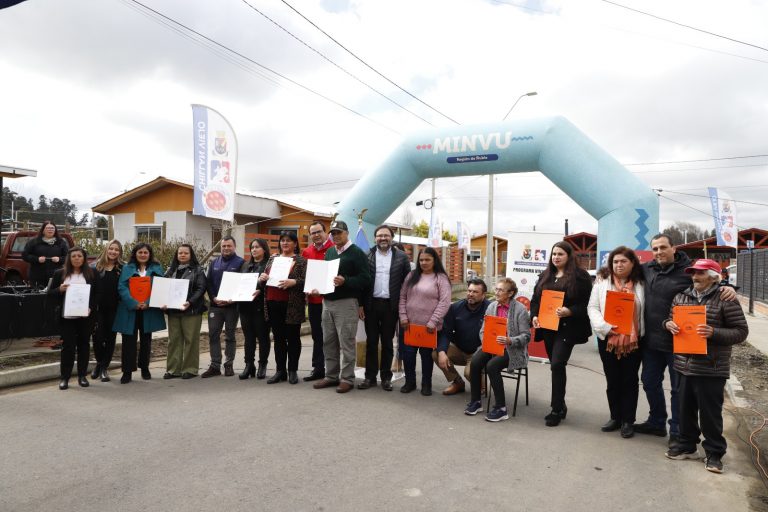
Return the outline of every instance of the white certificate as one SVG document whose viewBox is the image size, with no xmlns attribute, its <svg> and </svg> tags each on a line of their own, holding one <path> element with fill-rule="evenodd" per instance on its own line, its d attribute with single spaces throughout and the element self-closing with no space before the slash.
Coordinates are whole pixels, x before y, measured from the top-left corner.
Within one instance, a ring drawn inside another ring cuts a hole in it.
<svg viewBox="0 0 768 512">
<path fill-rule="evenodd" d="M 222 275 L 222 280 L 216 299 L 226 301 L 238 301 L 249 302 L 253 300 L 253 294 L 256 290 L 258 282 L 259 273 L 247 273 L 225 272 Z"/>
<path fill-rule="evenodd" d="M 68 318 L 87 317 L 89 313 L 89 300 L 91 288 L 91 284 L 70 284 L 65 291 L 64 305 L 63 312 L 63 317 Z"/>
<path fill-rule="evenodd" d="M 152 288 L 150 297 L 149 306 L 159 308 L 165 307 L 173 309 L 181 309 L 183 305 L 187 300 L 190 282 L 188 279 L 178 279 L 158 277 L 154 277 L 152 281 Z"/>
<path fill-rule="evenodd" d="M 288 279 L 289 274 L 294 261 L 293 257 L 287 257 L 279 256 L 274 258 L 270 269 L 269 278 L 267 282 L 267 286 L 278 287 L 280 281 Z"/>
<path fill-rule="evenodd" d="M 304 292 L 309 293 L 316 289 L 320 294 L 326 294 L 334 292 L 335 288 L 333 280 L 338 274 L 340 258 L 328 261 L 311 259 L 307 260 L 307 269 Z"/>
</svg>

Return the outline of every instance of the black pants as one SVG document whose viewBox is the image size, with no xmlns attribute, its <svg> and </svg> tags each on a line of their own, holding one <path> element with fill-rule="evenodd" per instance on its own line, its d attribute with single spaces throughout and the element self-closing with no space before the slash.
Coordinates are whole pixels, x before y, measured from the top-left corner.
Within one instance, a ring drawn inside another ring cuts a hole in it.
<svg viewBox="0 0 768 512">
<path fill-rule="evenodd" d="M 544 335 L 545 348 L 550 362 L 552 384 L 551 399 L 551 407 L 553 411 L 562 411 L 565 407 L 565 399 L 567 379 L 566 368 L 569 359 L 573 349 L 573 344 L 564 339 L 559 333 L 552 332 Z"/>
<path fill-rule="evenodd" d="M 139 341 L 138 368 L 147 369 L 150 361 L 152 332 L 142 332 L 143 320 L 143 311 L 139 310 L 136 312 L 134 328 L 131 334 L 122 333 L 122 345 L 121 364 L 123 373 L 130 373 L 137 370 L 137 358 L 136 360 L 137 337 Z"/>
<path fill-rule="evenodd" d="M 287 371 L 297 371 L 301 351 L 300 330 L 301 324 L 286 324 L 286 318 L 288 302 L 278 301 L 268 301 L 269 325 L 272 330 L 274 339 L 276 368 L 278 372 L 286 372 L 286 358 L 287 360 Z"/>
<path fill-rule="evenodd" d="M 75 356 L 77 352 L 77 372 L 79 377 L 84 377 L 87 373 L 89 358 L 89 339 L 93 324 L 91 318 L 85 317 L 86 318 L 61 319 L 60 328 L 63 342 L 62 346 L 60 364 L 60 373 L 62 379 L 67 379 L 71 376 L 75 361 Z"/>
<path fill-rule="evenodd" d="M 636 419 L 636 413 L 639 390 L 639 370 L 642 359 L 639 349 L 619 359 L 612 353 L 606 351 L 607 341 L 598 339 L 598 347 L 604 370 L 607 385 L 606 392 L 611 418 L 623 423 L 634 423 Z"/>
<path fill-rule="evenodd" d="M 505 407 L 506 403 L 503 379 L 501 376 L 501 371 L 509 366 L 509 357 L 506 350 L 503 356 L 498 356 L 478 350 L 473 356 L 470 365 L 470 374 L 471 396 L 471 401 L 480 401 L 481 397 L 481 384 L 483 377 L 483 369 L 487 373 L 495 398 L 495 403 L 496 407 Z"/>
<path fill-rule="evenodd" d="M 422 385 L 427 384 L 431 385 L 432 381 L 433 366 L 432 349 L 423 347 L 417 347 L 406 345 L 402 341 L 400 344 L 400 352 L 403 363 L 406 382 L 415 384 L 416 380 L 416 364 L 417 354 L 419 354 L 421 359 L 422 378 L 421 379 Z"/>
<path fill-rule="evenodd" d="M 268 325 L 264 317 L 264 313 L 263 308 L 257 303 L 239 302 L 240 320 L 244 338 L 244 351 L 245 355 L 244 360 L 246 364 L 250 363 L 254 363 L 256 355 L 256 346 L 258 339 L 259 357 L 259 363 L 263 365 L 267 364 L 271 348 Z"/>
<path fill-rule="evenodd" d="M 105 308 L 98 311 L 96 328 L 92 340 L 94 356 L 98 364 L 103 368 L 107 368 L 112 360 L 114 353 L 117 333 L 112 330 L 116 314 L 116 308 Z"/>
<path fill-rule="evenodd" d="M 311 330 L 311 335 L 313 340 L 312 363 L 313 370 L 324 372 L 325 362 L 323 348 L 322 312 L 322 303 L 318 304 L 308 303 L 308 313 Z"/>
<path fill-rule="evenodd" d="M 722 377 L 709 377 L 687 376 L 679 374 L 680 421 L 679 444 L 682 448 L 693 449 L 699 442 L 701 433 L 704 438 L 702 444 L 707 454 L 713 454 L 721 457 L 725 454 L 727 446 L 726 441 L 722 434 L 723 430 L 722 410 L 724 399 L 724 388 L 726 379 Z"/>
<path fill-rule="evenodd" d="M 398 322 L 397 311 L 392 309 L 390 299 L 381 299 L 373 298 L 371 306 L 365 311 L 366 347 L 366 365 L 365 378 L 374 380 L 379 372 L 382 381 L 391 381 L 392 377 L 391 367 L 394 354 L 393 345 L 393 340 Z M 379 338 L 381 342 L 381 359 L 379 362 Z"/>
</svg>

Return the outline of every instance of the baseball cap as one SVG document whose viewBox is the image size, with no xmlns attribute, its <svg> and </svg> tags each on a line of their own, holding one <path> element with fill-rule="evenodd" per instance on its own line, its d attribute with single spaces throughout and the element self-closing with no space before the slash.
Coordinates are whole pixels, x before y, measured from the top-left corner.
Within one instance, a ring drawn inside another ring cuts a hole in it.
<svg viewBox="0 0 768 512">
<path fill-rule="evenodd" d="M 720 274 L 721 272 L 721 266 L 715 261 L 711 259 L 699 259 L 694 262 L 694 264 L 687 268 L 685 272 L 690 274 L 697 270 L 712 270 Z"/>
<path fill-rule="evenodd" d="M 338 231 L 349 231 L 348 228 L 347 224 L 343 221 L 333 221 L 330 226 L 329 232 Z"/>
</svg>

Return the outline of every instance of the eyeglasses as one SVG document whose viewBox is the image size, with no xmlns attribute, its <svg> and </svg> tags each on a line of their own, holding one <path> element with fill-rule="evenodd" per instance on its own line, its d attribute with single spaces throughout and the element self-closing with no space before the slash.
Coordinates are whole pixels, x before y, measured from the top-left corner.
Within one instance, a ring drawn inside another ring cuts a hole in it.
<svg viewBox="0 0 768 512">
<path fill-rule="evenodd" d="M 511 293 L 512 291 L 513 290 L 509 290 L 501 288 L 496 288 L 493 290 L 497 293 Z"/>
</svg>

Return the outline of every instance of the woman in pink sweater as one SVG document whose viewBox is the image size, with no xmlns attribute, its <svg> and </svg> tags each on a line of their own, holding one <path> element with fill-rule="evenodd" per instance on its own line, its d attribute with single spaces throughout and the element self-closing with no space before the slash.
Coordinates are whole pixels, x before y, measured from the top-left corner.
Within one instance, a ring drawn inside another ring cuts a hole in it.
<svg viewBox="0 0 768 512">
<path fill-rule="evenodd" d="M 441 330 L 444 317 L 450 307 L 451 299 L 451 285 L 437 252 L 432 248 L 426 248 L 419 254 L 419 264 L 406 278 L 400 294 L 399 313 L 401 327 L 404 331 L 411 324 L 426 326 L 428 332 L 432 333 Z M 431 395 L 431 381 L 433 365 L 432 349 L 401 344 L 401 353 L 404 364 L 406 382 L 400 390 L 403 393 L 410 393 L 416 389 L 416 353 L 421 354 L 422 370 L 422 383 L 421 394 L 425 396 Z"/>
</svg>

